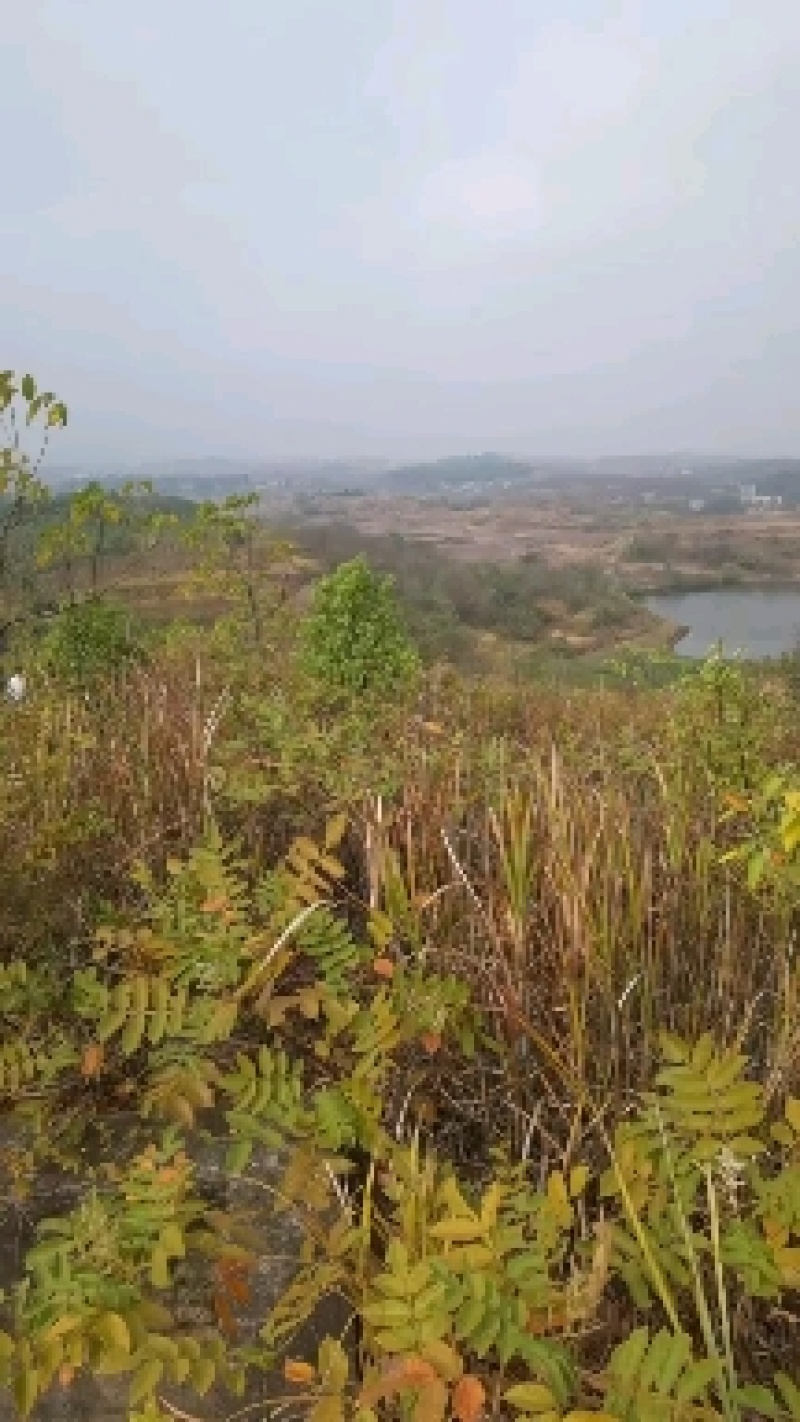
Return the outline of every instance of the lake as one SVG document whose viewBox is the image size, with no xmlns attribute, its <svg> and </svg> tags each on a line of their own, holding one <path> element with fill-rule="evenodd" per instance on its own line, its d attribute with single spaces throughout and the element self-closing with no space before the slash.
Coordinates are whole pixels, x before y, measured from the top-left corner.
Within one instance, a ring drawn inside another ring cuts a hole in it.
<svg viewBox="0 0 800 1422">
<path fill-rule="evenodd" d="M 793 650 L 800 640 L 800 589 L 779 589 L 731 588 L 653 596 L 647 599 L 647 606 L 658 615 L 691 630 L 676 646 L 678 654 L 690 657 L 705 657 L 721 640 L 725 653 L 739 653 L 748 658 L 774 657 Z"/>
</svg>

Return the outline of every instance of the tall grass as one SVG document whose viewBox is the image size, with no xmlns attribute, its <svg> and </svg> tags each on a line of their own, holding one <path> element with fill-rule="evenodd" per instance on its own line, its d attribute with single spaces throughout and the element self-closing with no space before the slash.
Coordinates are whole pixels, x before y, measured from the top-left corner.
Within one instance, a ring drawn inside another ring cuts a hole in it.
<svg viewBox="0 0 800 1422">
<path fill-rule="evenodd" d="M 0 856 L 5 884 L 0 909 L 0 947 L 9 951 L 24 937 L 50 949 L 84 931 L 97 903 L 125 893 L 131 866 L 140 858 L 161 873 L 168 855 L 195 842 L 210 811 L 246 843 L 256 868 L 294 833 L 311 830 L 334 805 L 349 812 L 351 890 L 377 901 L 400 888 L 409 908 L 407 952 L 435 960 L 471 982 L 498 1026 L 504 1054 L 452 1090 L 464 1121 L 479 1109 L 488 1133 L 521 1142 L 533 1127 L 567 1151 L 581 1129 L 574 1098 L 552 1067 L 555 1059 L 607 1119 L 615 1119 L 652 1075 L 658 1031 L 665 1028 L 695 1039 L 706 1028 L 728 1041 L 741 1031 L 764 1074 L 784 1088 L 797 1077 L 795 922 L 787 903 L 751 893 L 721 857 L 731 834 L 724 815 L 727 792 L 792 753 L 785 709 L 776 693 L 769 703 L 740 682 L 644 693 L 585 690 L 563 696 L 466 683 L 452 673 L 430 675 L 410 708 L 333 710 L 321 708 L 288 667 L 218 658 L 206 663 L 179 647 L 80 696 L 41 681 L 27 702 L 0 712 Z"/>
</svg>

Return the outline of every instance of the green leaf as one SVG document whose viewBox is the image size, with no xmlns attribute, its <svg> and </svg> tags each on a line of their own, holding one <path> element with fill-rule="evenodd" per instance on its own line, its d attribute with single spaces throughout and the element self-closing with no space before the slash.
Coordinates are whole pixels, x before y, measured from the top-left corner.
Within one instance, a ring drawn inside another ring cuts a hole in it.
<svg viewBox="0 0 800 1422">
<path fill-rule="evenodd" d="M 772 1419 L 779 1419 L 784 1415 L 783 1408 L 778 1405 L 769 1390 L 765 1387 L 755 1384 L 751 1384 L 738 1389 L 735 1400 L 742 1406 L 752 1409 L 761 1417 Z"/>
</svg>

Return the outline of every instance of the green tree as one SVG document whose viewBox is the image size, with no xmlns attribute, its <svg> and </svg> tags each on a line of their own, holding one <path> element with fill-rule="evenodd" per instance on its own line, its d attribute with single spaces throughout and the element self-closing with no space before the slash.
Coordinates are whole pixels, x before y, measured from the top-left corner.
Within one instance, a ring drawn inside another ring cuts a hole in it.
<svg viewBox="0 0 800 1422">
<path fill-rule="evenodd" d="M 274 537 L 258 514 L 258 494 L 233 494 L 218 502 L 206 501 L 199 508 L 195 518 L 185 531 L 185 539 L 197 559 L 195 578 L 197 585 L 228 601 L 249 624 L 256 645 L 262 645 L 267 614 L 274 610 L 280 600 L 277 591 L 279 566 L 291 553 L 289 546 Z"/>
<path fill-rule="evenodd" d="M 353 693 L 390 692 L 409 683 L 418 667 L 418 658 L 403 625 L 391 577 L 377 575 L 362 555 L 340 566 L 317 584 L 310 613 L 303 627 L 305 665 L 316 679 L 332 689 Z"/>
<path fill-rule="evenodd" d="M 37 475 L 53 429 L 67 424 L 67 407 L 51 393 L 39 391 L 32 375 L 16 376 L 12 370 L 0 371 L 0 594 L 5 612 L 18 612 L 27 591 L 24 570 L 16 566 L 14 555 L 14 536 L 19 527 L 35 515 L 48 498 L 48 490 Z M 34 454 L 24 448 L 23 430 L 39 429 L 39 448 Z"/>
<path fill-rule="evenodd" d="M 111 673 L 132 662 L 141 660 L 144 654 L 142 644 L 133 627 L 131 617 L 124 609 L 102 598 L 91 598 L 81 603 L 63 608 L 43 640 L 42 657 L 45 665 L 58 676 L 78 685 L 84 685 L 95 677 Z"/>
<path fill-rule="evenodd" d="M 40 569 L 53 572 L 60 579 L 62 596 L 71 606 L 77 599 L 79 569 L 88 564 L 88 576 L 92 596 L 99 595 L 101 580 L 108 586 L 107 565 L 109 555 L 134 548 L 152 546 L 164 530 L 175 522 L 174 517 L 154 510 L 150 506 L 153 494 L 152 484 L 145 482 L 127 482 L 119 491 L 109 491 L 95 481 L 75 492 L 69 499 L 61 516 L 44 524 L 39 535 L 36 561 Z"/>
</svg>

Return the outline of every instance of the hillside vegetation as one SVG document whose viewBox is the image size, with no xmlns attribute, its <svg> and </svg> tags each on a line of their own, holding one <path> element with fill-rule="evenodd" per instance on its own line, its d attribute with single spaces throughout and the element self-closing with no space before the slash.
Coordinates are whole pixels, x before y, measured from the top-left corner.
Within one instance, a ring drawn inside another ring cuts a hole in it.
<svg viewBox="0 0 800 1422">
<path fill-rule="evenodd" d="M 533 653 L 602 654 L 623 645 L 666 646 L 673 630 L 631 597 L 619 583 L 598 568 L 590 566 L 556 569 L 533 553 L 511 565 L 457 560 L 431 544 L 398 535 L 368 534 L 340 520 L 317 525 L 307 520 L 284 523 L 286 536 L 311 555 L 320 567 L 328 569 L 365 551 L 374 566 L 392 575 L 411 633 L 427 661 L 448 660 L 468 670 L 484 670 L 492 664 L 492 643 L 500 640 L 506 655 L 500 665 L 524 667 Z"/>
<path fill-rule="evenodd" d="M 797 701 L 789 680 L 713 660 L 662 689 L 548 689 L 423 665 L 388 584 L 363 562 L 341 566 L 301 605 L 279 592 L 294 555 L 259 522 L 248 500 L 196 510 L 185 545 L 195 579 L 227 612 L 209 627 L 183 621 L 143 636 L 130 624 L 109 637 L 109 589 L 67 586 L 46 629 L 35 620 L 37 586 L 14 588 L 19 612 L 6 662 L 27 675 L 26 697 L 0 706 L 0 1149 L 7 1286 L 0 1304 L 0 1382 L 18 1416 L 46 1416 L 51 1399 L 113 1385 L 133 1422 L 285 1415 L 330 1422 L 477 1422 L 481 1416 L 556 1422 L 800 1418 L 797 1334 L 800 1275 L 800 983 L 796 954 L 800 796 Z M 13 449 L 5 468 L 7 508 L 31 499 L 30 468 Z M 6 405 L 36 402 L 36 387 L 6 379 Z M 259 1312 L 263 1279 L 282 1279 L 276 1298 Z M 208 1158 L 223 1160 L 222 1179 L 209 1180 Z"/>
</svg>

